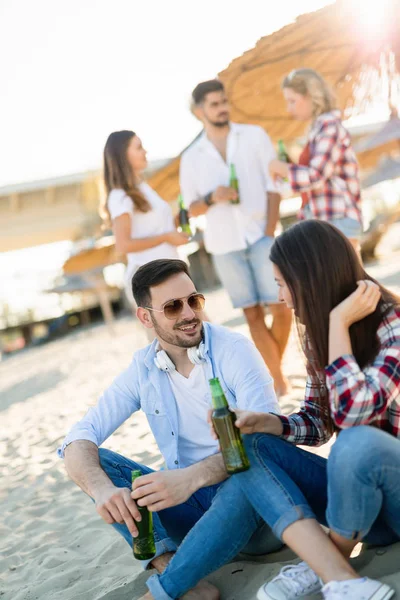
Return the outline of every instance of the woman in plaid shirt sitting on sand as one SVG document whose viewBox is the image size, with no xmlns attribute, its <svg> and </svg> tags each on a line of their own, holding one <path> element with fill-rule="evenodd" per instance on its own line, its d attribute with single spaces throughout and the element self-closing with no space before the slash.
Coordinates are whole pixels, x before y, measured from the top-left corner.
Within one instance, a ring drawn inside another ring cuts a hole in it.
<svg viewBox="0 0 400 600">
<path fill-rule="evenodd" d="M 252 465 L 248 471 L 232 476 L 216 495 L 212 506 L 187 536 L 159 581 L 168 594 L 162 598 L 178 598 L 201 578 L 232 559 L 246 543 L 258 525 L 260 516 L 272 529 L 304 562 L 283 568 L 278 576 L 260 589 L 257 596 L 258 600 L 293 600 L 321 591 L 326 600 L 388 600 L 395 591 L 378 581 L 359 577 L 347 560 L 359 540 L 376 545 L 386 545 L 400 540 L 400 300 L 372 279 L 364 270 L 353 247 L 339 230 L 324 221 L 310 220 L 295 225 L 275 240 L 270 257 L 273 263 L 281 300 L 294 311 L 302 335 L 308 373 L 305 400 L 298 412 L 288 416 L 237 411 L 236 425 L 246 434 L 243 439 Z M 328 460 L 296 446 L 301 445 L 318 446 L 328 441 L 334 433 L 338 434 Z M 330 527 L 329 537 L 325 534 L 319 523 Z"/>
<path fill-rule="evenodd" d="M 358 251 L 362 228 L 360 182 L 356 155 L 352 147 L 349 133 L 342 124 L 340 111 L 335 109 L 335 100 L 333 94 L 325 80 L 314 69 L 302 68 L 292 71 L 284 80 L 282 86 L 288 111 L 296 120 L 312 122 L 307 141 L 299 160 L 299 164 L 290 164 L 277 160 L 270 161 L 269 168 L 272 176 L 288 179 L 294 194 L 301 194 L 302 205 L 298 216 L 300 220 L 317 219 L 327 221 L 336 226 L 351 242 Z"/>
</svg>

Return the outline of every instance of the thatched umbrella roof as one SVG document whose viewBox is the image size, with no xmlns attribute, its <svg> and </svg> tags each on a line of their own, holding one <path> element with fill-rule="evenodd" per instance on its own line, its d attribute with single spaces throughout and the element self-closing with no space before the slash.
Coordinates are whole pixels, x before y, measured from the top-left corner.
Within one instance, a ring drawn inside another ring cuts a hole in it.
<svg viewBox="0 0 400 600">
<path fill-rule="evenodd" d="M 283 77 L 293 69 L 301 67 L 309 67 L 318 70 L 334 88 L 341 108 L 352 114 L 363 113 L 369 102 L 381 92 L 387 77 L 393 76 L 400 64 L 400 36 L 397 31 L 400 20 L 400 0 L 389 0 L 384 15 L 384 20 L 370 36 L 363 24 L 363 20 L 371 6 L 367 3 L 354 3 L 347 0 L 338 1 L 317 11 L 300 16 L 295 21 L 278 31 L 259 40 L 255 47 L 234 60 L 219 76 L 225 85 L 232 108 L 232 119 L 239 122 L 259 124 L 265 128 L 275 142 L 278 138 L 293 140 L 304 133 L 304 125 L 288 116 L 280 87 Z M 150 178 L 150 183 L 165 199 L 170 200 L 178 195 L 179 156 Z"/>
</svg>

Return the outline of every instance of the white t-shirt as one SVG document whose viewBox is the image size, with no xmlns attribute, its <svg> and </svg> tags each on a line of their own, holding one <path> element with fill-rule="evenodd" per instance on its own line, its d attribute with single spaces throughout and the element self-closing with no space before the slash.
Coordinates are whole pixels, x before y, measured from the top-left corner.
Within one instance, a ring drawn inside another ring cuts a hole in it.
<svg viewBox="0 0 400 600">
<path fill-rule="evenodd" d="M 149 202 L 151 206 L 151 210 L 145 213 L 135 209 L 133 202 L 122 189 L 115 189 L 111 191 L 108 197 L 107 203 L 112 221 L 123 214 L 129 214 L 131 218 L 131 235 L 132 239 L 137 239 L 155 236 L 175 230 L 172 212 L 170 206 L 146 183 L 142 182 L 139 186 L 141 192 Z M 166 258 L 175 259 L 179 258 L 176 246 L 166 243 L 162 244 L 140 252 L 134 252 L 127 254 L 128 265 L 127 268 L 127 276 L 130 276 L 138 267 L 151 261 L 157 259 Z"/>
<path fill-rule="evenodd" d="M 215 255 L 241 250 L 261 239 L 266 227 L 267 203 L 267 192 L 278 192 L 268 172 L 269 161 L 277 157 L 269 136 L 260 126 L 231 123 L 227 141 L 227 158 L 226 163 L 216 148 L 204 133 L 182 155 L 180 167 L 180 187 L 187 206 L 200 199 L 220 186 L 229 186 L 229 164 L 234 163 L 239 184 L 240 204 L 220 203 L 210 207 L 205 214 L 206 224 L 204 239 L 206 250 Z"/>
<path fill-rule="evenodd" d="M 176 402 L 178 415 L 178 442 L 180 467 L 184 468 L 198 462 L 219 451 L 218 442 L 212 438 L 207 420 L 207 413 L 210 407 L 211 396 L 203 365 L 195 365 L 188 379 L 175 370 L 168 374 Z"/>
</svg>

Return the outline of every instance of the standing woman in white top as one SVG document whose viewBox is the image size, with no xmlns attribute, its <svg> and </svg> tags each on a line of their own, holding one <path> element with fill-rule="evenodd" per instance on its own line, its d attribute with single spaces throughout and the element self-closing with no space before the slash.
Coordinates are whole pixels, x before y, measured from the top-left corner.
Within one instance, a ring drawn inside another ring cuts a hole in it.
<svg viewBox="0 0 400 600">
<path fill-rule="evenodd" d="M 133 131 L 124 130 L 111 133 L 108 138 L 104 150 L 104 178 L 107 195 L 106 201 L 101 206 L 100 213 L 105 222 L 112 225 L 117 251 L 127 255 L 127 267 L 125 277 L 125 292 L 133 307 L 134 303 L 131 287 L 131 280 L 134 273 L 141 265 L 156 259 L 165 258 L 178 259 L 177 246 L 185 244 L 190 240 L 187 235 L 176 230 L 171 208 L 142 178 L 142 174 L 147 165 L 146 151 L 143 147 L 141 140 Z"/>
</svg>

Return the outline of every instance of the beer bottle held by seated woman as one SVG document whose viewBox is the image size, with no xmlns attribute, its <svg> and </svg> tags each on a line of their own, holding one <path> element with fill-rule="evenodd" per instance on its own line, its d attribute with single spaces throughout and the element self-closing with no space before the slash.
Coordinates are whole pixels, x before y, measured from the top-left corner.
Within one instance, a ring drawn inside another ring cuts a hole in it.
<svg viewBox="0 0 400 600">
<path fill-rule="evenodd" d="M 244 471 L 249 469 L 250 465 L 243 443 L 239 429 L 235 425 L 236 416 L 229 408 L 228 403 L 218 378 L 214 378 L 209 380 L 211 390 L 213 411 L 212 418 L 213 425 L 219 440 L 221 451 L 227 472 L 230 475 Z"/>
<path fill-rule="evenodd" d="M 148 560 L 154 557 L 156 553 L 155 543 L 153 529 L 153 516 L 147 507 L 141 507 L 137 506 L 138 509 L 142 518 L 140 522 L 136 522 L 136 526 L 138 530 L 138 536 L 133 539 L 133 554 L 136 559 L 141 560 Z M 137 470 L 133 470 L 131 473 L 132 485 L 136 479 L 142 475 L 141 471 Z"/>
<path fill-rule="evenodd" d="M 178 217 L 179 221 L 179 226 L 182 232 L 192 237 L 193 234 L 190 226 L 188 209 L 187 211 L 186 207 L 185 207 L 182 195 L 180 194 L 178 199 L 179 209 L 179 213 Z"/>
</svg>

